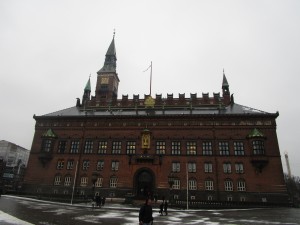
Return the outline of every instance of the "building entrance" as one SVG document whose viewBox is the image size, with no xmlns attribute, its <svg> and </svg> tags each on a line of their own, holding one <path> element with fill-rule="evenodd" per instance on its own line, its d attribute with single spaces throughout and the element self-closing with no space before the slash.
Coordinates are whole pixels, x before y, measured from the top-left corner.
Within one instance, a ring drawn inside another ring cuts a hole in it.
<svg viewBox="0 0 300 225">
<path fill-rule="evenodd" d="M 149 197 L 153 195 L 154 185 L 154 176 L 152 172 L 153 171 L 151 171 L 144 169 L 137 172 L 135 180 L 136 191 L 137 197 L 141 198 L 142 197 Z"/>
</svg>

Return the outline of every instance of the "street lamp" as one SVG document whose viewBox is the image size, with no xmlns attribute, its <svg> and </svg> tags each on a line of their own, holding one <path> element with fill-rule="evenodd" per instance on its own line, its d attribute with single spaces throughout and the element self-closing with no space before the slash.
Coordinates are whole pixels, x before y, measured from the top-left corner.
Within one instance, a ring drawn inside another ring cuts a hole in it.
<svg viewBox="0 0 300 225">
<path fill-rule="evenodd" d="M 173 173 L 171 172 L 168 177 L 168 182 L 170 190 L 170 194 L 169 192 L 170 197 L 171 197 L 172 186 L 173 188 L 175 178 Z M 170 201 L 171 199 L 168 200 Z"/>
</svg>

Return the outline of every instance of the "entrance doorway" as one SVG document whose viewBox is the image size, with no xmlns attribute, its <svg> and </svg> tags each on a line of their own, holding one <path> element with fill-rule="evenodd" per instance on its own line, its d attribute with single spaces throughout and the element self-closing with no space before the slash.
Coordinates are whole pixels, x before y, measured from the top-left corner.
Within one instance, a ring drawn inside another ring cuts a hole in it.
<svg viewBox="0 0 300 225">
<path fill-rule="evenodd" d="M 147 169 L 141 169 L 136 173 L 135 180 L 135 184 L 137 197 L 142 198 L 140 197 L 146 198 L 144 197 L 149 197 L 153 195 L 154 185 L 154 176 L 153 172 Z"/>
</svg>

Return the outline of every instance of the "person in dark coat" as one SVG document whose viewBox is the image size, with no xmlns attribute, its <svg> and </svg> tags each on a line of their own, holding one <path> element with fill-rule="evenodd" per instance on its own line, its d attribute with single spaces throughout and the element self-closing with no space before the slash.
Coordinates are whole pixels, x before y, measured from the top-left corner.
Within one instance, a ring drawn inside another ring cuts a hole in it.
<svg viewBox="0 0 300 225">
<path fill-rule="evenodd" d="M 151 225 L 153 223 L 152 208 L 151 203 L 151 199 L 147 198 L 145 204 L 140 208 L 139 213 L 139 221 L 140 225 Z"/>
<path fill-rule="evenodd" d="M 159 214 L 160 212 L 160 215 L 163 215 L 164 204 L 164 200 L 160 205 L 159 209 L 160 208 Z"/>
<path fill-rule="evenodd" d="M 164 212 L 166 216 L 168 213 L 167 209 L 168 211 L 168 202 L 166 201 L 164 205 Z"/>
</svg>

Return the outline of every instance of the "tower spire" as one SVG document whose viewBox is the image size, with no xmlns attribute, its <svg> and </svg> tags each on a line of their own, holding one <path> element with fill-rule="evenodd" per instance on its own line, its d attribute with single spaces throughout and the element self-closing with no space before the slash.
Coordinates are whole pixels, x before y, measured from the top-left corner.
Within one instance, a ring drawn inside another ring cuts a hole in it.
<svg viewBox="0 0 300 225">
<path fill-rule="evenodd" d="M 115 36 L 115 32 L 114 30 L 113 37 L 113 38 L 107 51 L 105 57 L 105 61 L 103 67 L 97 72 L 98 76 L 101 72 L 116 72 L 116 63 L 117 59 L 116 54 L 115 44 L 114 40 Z"/>
</svg>

